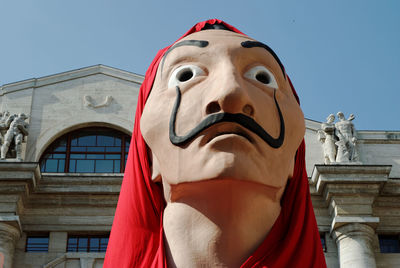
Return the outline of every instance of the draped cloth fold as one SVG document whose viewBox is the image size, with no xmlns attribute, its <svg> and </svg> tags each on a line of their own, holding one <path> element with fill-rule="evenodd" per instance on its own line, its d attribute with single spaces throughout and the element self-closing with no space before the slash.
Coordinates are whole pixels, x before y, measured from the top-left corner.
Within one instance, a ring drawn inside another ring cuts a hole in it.
<svg viewBox="0 0 400 268">
<path fill-rule="evenodd" d="M 165 251 L 162 220 L 165 203 L 161 187 L 152 181 L 147 148 L 140 129 L 140 119 L 156 75 L 158 66 L 164 54 L 173 44 L 158 52 L 147 71 L 139 93 L 135 118 L 135 123 L 119 199 L 116 211 L 103 267 L 108 268 L 154 267 L 158 268 L 167 267 Z M 309 192 L 308 179 L 305 167 L 305 145 L 303 140 L 297 151 L 293 178 L 287 184 L 281 203 L 282 207 L 281 212 L 268 235 L 257 249 L 245 262 L 241 267 L 266 267 L 270 268 L 287 267 L 326 267 L 324 256 Z M 242 34 L 238 29 L 218 19 L 213 19 L 198 23 L 176 41 L 190 34 L 201 30 L 208 24 L 222 24 L 230 30 Z M 290 82 L 295 98 L 299 100 L 292 84 Z"/>
</svg>

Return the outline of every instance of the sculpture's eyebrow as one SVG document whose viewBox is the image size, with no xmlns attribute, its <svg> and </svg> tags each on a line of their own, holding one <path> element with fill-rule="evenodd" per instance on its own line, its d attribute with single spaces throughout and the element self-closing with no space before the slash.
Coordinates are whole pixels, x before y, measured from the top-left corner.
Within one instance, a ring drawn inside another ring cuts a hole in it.
<svg viewBox="0 0 400 268">
<path fill-rule="evenodd" d="M 206 47 L 209 43 L 208 41 L 200 40 L 185 40 L 175 44 L 166 51 L 163 58 L 161 62 L 161 71 L 162 71 L 165 59 L 170 52 L 174 49 L 178 47 L 185 46 L 196 46 L 202 48 Z"/>
<path fill-rule="evenodd" d="M 268 46 L 267 45 L 257 41 L 245 41 L 241 43 L 242 47 L 247 48 L 260 47 L 265 49 L 273 56 L 280 66 L 284 77 L 286 81 L 286 77 L 284 68 L 280 60 L 274 51 Z"/>
</svg>

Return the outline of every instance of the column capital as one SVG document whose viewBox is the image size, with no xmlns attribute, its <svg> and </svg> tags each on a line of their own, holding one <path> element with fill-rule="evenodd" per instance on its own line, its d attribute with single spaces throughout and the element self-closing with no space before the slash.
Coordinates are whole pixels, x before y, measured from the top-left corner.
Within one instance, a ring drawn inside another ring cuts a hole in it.
<svg viewBox="0 0 400 268">
<path fill-rule="evenodd" d="M 336 243 L 340 242 L 341 240 L 346 238 L 350 238 L 353 236 L 363 236 L 369 240 L 372 243 L 375 233 L 375 229 L 369 225 L 368 224 L 360 223 L 351 223 L 344 225 L 337 228 L 332 232 L 332 237 L 335 239 Z"/>
<path fill-rule="evenodd" d="M 22 232 L 22 228 L 19 217 L 18 215 L 3 215 L 5 216 L 0 216 L 0 226 L 4 226 L 2 227 L 0 227 L 0 230 L 6 230 L 7 228 L 11 228 L 11 227 L 17 230 L 20 235 Z"/>
<path fill-rule="evenodd" d="M 14 243 L 19 239 L 21 234 L 21 230 L 19 227 L 12 223 L 8 222 L 0 221 L 0 236 L 5 237 L 5 236 L 9 237 L 13 240 L 13 244 Z"/>
<path fill-rule="evenodd" d="M 379 217 L 367 216 L 362 215 L 360 216 L 342 216 L 338 215 L 333 218 L 331 225 L 331 229 L 330 232 L 333 233 L 341 228 L 346 226 L 356 224 L 354 225 L 359 225 L 368 226 L 374 230 L 376 229 L 380 221 Z"/>
</svg>

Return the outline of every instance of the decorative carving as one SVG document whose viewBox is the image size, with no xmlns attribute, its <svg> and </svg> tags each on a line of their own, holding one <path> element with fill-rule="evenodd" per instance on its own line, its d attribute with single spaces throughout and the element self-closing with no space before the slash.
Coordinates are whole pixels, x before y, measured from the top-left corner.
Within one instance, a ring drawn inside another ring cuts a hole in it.
<svg viewBox="0 0 400 268">
<path fill-rule="evenodd" d="M 357 143 L 356 132 L 354 126 L 352 122 L 355 118 L 354 114 L 350 114 L 349 118 L 345 119 L 343 112 L 338 112 L 337 115 L 338 121 L 334 123 L 335 116 L 331 113 L 327 118 L 327 122 L 321 124 L 321 128 L 318 132 L 318 140 L 322 143 L 324 151 L 324 164 L 345 163 L 358 163 L 359 160 L 358 155 L 356 148 L 356 141 Z"/>
<path fill-rule="evenodd" d="M 86 107 L 90 107 L 95 108 L 105 107 L 110 105 L 113 99 L 113 97 L 109 95 L 105 97 L 105 100 L 99 104 L 94 104 L 93 98 L 91 96 L 87 95 L 86 94 L 83 98 L 83 102 Z"/>
<path fill-rule="evenodd" d="M 1 153 L 1 159 L 14 158 L 18 161 L 22 161 L 22 143 L 25 137 L 29 134 L 28 131 L 29 124 L 25 120 L 29 117 L 23 113 L 11 115 L 8 111 L 4 112 L 5 113 L 0 113 L 0 131 Z"/>
</svg>

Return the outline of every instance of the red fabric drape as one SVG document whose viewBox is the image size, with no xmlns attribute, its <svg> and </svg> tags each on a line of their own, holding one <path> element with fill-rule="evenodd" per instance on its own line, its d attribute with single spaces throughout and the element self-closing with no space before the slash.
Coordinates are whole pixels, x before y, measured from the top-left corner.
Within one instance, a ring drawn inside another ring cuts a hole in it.
<svg viewBox="0 0 400 268">
<path fill-rule="evenodd" d="M 140 120 L 146 100 L 151 90 L 160 60 L 170 46 L 159 51 L 147 71 L 139 94 L 135 119 L 135 124 L 123 181 L 104 264 L 104 268 L 158 267 L 156 268 L 167 267 L 164 247 L 162 219 L 165 205 L 161 189 L 152 181 L 146 145 L 140 131 Z M 281 213 L 265 240 L 241 267 L 326 267 L 324 256 L 309 193 L 308 181 L 305 166 L 305 146 L 303 141 L 297 150 L 294 175 L 287 186 L 282 201 L 282 208 Z M 178 40 L 192 33 L 199 31 L 207 24 L 222 24 L 232 31 L 243 34 L 232 26 L 220 20 L 213 19 L 199 23 L 194 26 Z M 298 100 L 296 92 L 292 86 L 293 92 Z"/>
</svg>

